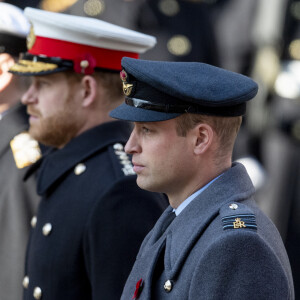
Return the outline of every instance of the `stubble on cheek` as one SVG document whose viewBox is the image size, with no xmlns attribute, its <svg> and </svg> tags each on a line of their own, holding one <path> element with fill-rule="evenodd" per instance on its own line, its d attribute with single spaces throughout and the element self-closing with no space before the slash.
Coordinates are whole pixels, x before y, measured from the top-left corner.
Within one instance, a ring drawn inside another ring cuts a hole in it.
<svg viewBox="0 0 300 300">
<path fill-rule="evenodd" d="M 75 136 L 78 131 L 78 127 L 76 123 L 72 117 L 67 115 L 63 112 L 50 117 L 45 118 L 41 118 L 38 122 L 31 125 L 29 131 L 33 138 L 34 138 L 44 145 L 60 148 L 66 144 Z"/>
</svg>

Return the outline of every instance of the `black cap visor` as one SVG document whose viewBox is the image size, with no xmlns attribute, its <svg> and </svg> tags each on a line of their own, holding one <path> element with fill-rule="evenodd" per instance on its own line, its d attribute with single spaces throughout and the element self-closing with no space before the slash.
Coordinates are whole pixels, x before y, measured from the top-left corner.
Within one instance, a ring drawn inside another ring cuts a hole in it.
<svg viewBox="0 0 300 300">
<path fill-rule="evenodd" d="M 150 110 L 128 105 L 128 104 L 124 103 L 111 111 L 109 115 L 114 118 L 123 120 L 127 121 L 138 122 L 154 122 L 163 121 L 175 118 L 181 115 L 180 113 L 169 113 Z"/>
</svg>

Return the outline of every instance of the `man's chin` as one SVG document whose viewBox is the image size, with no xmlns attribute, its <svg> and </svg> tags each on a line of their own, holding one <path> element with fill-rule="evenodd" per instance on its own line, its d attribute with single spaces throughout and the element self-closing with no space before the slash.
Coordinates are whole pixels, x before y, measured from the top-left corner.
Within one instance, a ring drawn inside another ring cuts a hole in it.
<svg viewBox="0 0 300 300">
<path fill-rule="evenodd" d="M 137 184 L 141 189 L 146 190 L 152 192 L 160 192 L 160 191 L 159 187 L 152 183 L 148 182 L 147 182 L 139 177 L 142 175 L 138 175 L 137 180 Z"/>
</svg>

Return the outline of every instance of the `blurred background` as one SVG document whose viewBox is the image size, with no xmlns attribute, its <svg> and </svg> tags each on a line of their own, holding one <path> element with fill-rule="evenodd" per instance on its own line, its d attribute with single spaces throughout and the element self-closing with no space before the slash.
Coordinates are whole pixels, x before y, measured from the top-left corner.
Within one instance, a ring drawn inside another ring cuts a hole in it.
<svg viewBox="0 0 300 300">
<path fill-rule="evenodd" d="M 7 2 L 23 8 L 28 6 L 56 12 L 93 17 L 155 36 L 158 42 L 156 47 L 140 57 L 145 59 L 177 61 L 197 61 L 207 63 L 250 76 L 258 83 L 260 88 L 257 97 L 250 103 L 239 135 L 234 153 L 234 160 L 238 160 L 245 164 L 257 190 L 256 200 L 260 206 L 276 225 L 285 243 L 290 259 L 293 271 L 296 294 L 300 300 L 300 150 L 300 1 L 279 0 L 107 0 L 12 0 Z"/>
</svg>

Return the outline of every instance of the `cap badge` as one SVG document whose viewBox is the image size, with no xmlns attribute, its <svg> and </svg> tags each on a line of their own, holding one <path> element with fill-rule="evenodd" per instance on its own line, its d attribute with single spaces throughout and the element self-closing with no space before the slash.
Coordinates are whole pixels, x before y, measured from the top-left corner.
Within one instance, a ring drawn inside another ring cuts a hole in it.
<svg viewBox="0 0 300 300">
<path fill-rule="evenodd" d="M 33 25 L 31 23 L 31 26 L 30 31 L 27 37 L 27 49 L 30 50 L 33 46 L 36 40 L 36 37 L 34 31 Z"/>
<path fill-rule="evenodd" d="M 131 84 L 127 83 L 127 80 L 128 76 L 126 72 L 124 71 L 126 70 L 122 70 L 120 73 L 120 77 L 123 83 L 123 91 L 126 96 L 129 96 L 131 94 L 133 86 L 133 84 Z"/>
<path fill-rule="evenodd" d="M 77 74 L 78 73 L 86 75 L 89 75 L 93 73 L 94 73 L 94 69 L 96 66 L 96 61 L 94 57 L 88 53 L 86 53 L 81 56 L 76 58 L 74 61 L 74 70 Z"/>
</svg>

